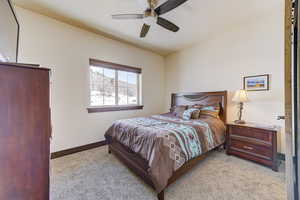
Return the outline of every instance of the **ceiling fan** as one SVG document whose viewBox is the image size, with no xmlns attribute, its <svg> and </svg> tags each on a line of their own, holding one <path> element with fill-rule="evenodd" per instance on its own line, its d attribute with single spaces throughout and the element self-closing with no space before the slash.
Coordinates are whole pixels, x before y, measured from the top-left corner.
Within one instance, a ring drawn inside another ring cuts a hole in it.
<svg viewBox="0 0 300 200">
<path fill-rule="evenodd" d="M 144 23 L 140 35 L 141 38 L 144 38 L 147 34 L 151 26 L 155 24 L 156 23 L 161 26 L 171 31 L 176 32 L 180 29 L 180 28 L 171 22 L 161 17 L 160 16 L 176 8 L 187 1 L 189 0 L 169 0 L 157 7 L 158 0 L 143 0 L 148 2 L 147 8 L 144 12 L 144 14 L 122 14 L 112 15 L 113 20 L 114 19 L 143 19 Z"/>
</svg>

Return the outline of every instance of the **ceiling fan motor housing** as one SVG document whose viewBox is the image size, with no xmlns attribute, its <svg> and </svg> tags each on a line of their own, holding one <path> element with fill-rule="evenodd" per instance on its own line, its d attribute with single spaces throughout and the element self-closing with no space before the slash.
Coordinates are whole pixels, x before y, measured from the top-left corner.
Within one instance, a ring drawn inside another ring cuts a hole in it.
<svg viewBox="0 0 300 200">
<path fill-rule="evenodd" d="M 144 14 L 145 17 L 157 17 L 158 16 L 156 12 L 154 11 L 156 10 L 151 9 L 147 9 Z"/>
</svg>

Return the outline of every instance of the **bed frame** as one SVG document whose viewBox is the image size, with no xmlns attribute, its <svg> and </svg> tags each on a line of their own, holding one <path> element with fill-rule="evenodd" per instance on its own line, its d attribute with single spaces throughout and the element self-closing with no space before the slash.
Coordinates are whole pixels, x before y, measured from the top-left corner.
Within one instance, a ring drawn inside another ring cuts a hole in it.
<svg viewBox="0 0 300 200">
<path fill-rule="evenodd" d="M 197 104 L 206 105 L 211 105 L 220 104 L 221 108 L 220 115 L 221 120 L 226 124 L 227 104 L 227 91 L 223 91 L 219 92 L 208 92 L 186 93 L 178 93 L 172 94 L 171 106 L 184 105 L 193 105 Z M 147 161 L 140 157 L 140 156 L 123 145 L 115 141 L 111 141 L 113 142 L 108 145 L 109 153 L 112 153 L 122 162 L 137 175 L 141 177 L 144 181 L 154 189 L 155 189 L 153 182 L 151 181 L 151 177 L 146 170 L 149 168 Z M 186 173 L 192 168 L 200 161 L 204 159 L 209 153 L 209 152 L 191 160 L 185 164 L 175 172 L 173 176 L 168 180 L 168 186 L 174 182 L 179 178 Z M 158 200 L 164 200 L 164 190 L 157 195 Z"/>
</svg>

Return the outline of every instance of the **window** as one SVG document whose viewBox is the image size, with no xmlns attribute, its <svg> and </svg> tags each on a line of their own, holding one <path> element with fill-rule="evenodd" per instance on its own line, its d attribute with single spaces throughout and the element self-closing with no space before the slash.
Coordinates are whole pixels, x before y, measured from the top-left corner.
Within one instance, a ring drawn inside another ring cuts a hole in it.
<svg viewBox="0 0 300 200">
<path fill-rule="evenodd" d="M 140 83 L 141 69 L 112 63 L 91 59 L 90 60 L 90 66 L 89 70 L 90 74 L 90 106 L 88 109 L 89 112 L 99 112 L 116 111 L 123 110 L 142 109 L 141 103 L 140 92 L 141 87 Z"/>
</svg>

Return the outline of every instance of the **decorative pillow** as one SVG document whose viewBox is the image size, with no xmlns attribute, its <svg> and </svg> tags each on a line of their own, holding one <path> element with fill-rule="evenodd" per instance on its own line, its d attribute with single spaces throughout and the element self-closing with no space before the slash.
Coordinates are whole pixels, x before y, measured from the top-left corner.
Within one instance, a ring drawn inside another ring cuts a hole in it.
<svg viewBox="0 0 300 200">
<path fill-rule="evenodd" d="M 187 106 L 186 105 L 183 105 L 179 106 L 175 106 L 171 108 L 171 114 L 172 112 L 175 116 L 179 117 L 182 117 L 185 110 L 187 110 Z"/>
<path fill-rule="evenodd" d="M 204 107 L 205 107 L 205 105 L 197 104 L 193 105 L 192 104 L 192 108 L 200 109 Z"/>
<path fill-rule="evenodd" d="M 196 119 L 198 119 L 200 114 L 200 110 L 195 108 L 191 108 L 189 109 L 184 111 L 182 118 L 185 120 Z"/>
<path fill-rule="evenodd" d="M 215 105 L 213 106 L 206 106 L 201 108 L 200 111 L 200 115 L 206 115 L 214 117 L 219 118 L 220 108 L 220 106 L 219 105 Z"/>
</svg>

